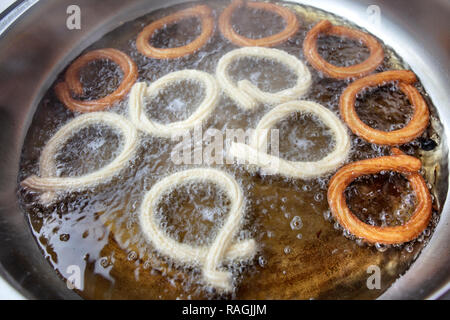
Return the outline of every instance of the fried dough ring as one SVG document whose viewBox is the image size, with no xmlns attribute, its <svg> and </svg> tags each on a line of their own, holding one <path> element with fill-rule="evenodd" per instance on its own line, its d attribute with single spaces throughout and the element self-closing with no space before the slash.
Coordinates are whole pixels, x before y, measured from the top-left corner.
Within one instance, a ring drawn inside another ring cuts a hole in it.
<svg viewBox="0 0 450 320">
<path fill-rule="evenodd" d="M 300 25 L 296 15 L 290 9 L 275 4 L 263 2 L 249 2 L 241 0 L 234 0 L 222 13 L 219 18 L 219 28 L 223 36 L 236 45 L 241 46 L 249 46 L 272 47 L 282 43 L 286 41 L 298 31 Z M 243 7 L 244 6 L 255 9 L 270 11 L 282 17 L 285 21 L 286 25 L 284 30 L 274 35 L 258 39 L 251 39 L 238 34 L 233 28 L 231 21 L 233 13 L 236 9 Z"/>
<path fill-rule="evenodd" d="M 148 86 L 145 82 L 136 83 L 131 90 L 129 101 L 129 113 L 130 119 L 137 128 L 142 131 L 155 136 L 170 138 L 174 135 L 182 134 L 187 130 L 191 129 L 200 124 L 211 114 L 219 101 L 220 95 L 220 90 L 215 78 L 208 73 L 196 70 L 180 70 L 182 71 L 173 72 L 159 79 Z M 195 111 L 186 119 L 182 121 L 178 121 L 167 124 L 161 124 L 151 120 L 144 114 L 144 97 L 153 97 L 160 91 L 172 83 L 177 82 L 182 80 L 194 80 L 203 84 L 205 92 L 205 97 Z"/>
<path fill-rule="evenodd" d="M 332 214 L 343 227 L 352 234 L 371 243 L 390 244 L 398 244 L 410 241 L 416 238 L 427 226 L 431 217 L 432 203 L 431 197 L 425 181 L 418 172 L 421 168 L 421 163 L 419 159 L 403 154 L 399 149 L 393 148 L 392 151 L 393 155 L 358 161 L 347 165 L 340 169 L 332 178 L 329 185 L 328 194 L 328 201 Z M 385 170 L 395 171 L 402 174 L 407 178 L 415 193 L 417 201 L 416 209 L 411 217 L 404 225 L 392 227 L 383 227 L 368 225 L 357 218 L 350 210 L 347 205 L 344 192 L 347 186 L 358 177 L 364 175 L 374 174 Z"/>
<path fill-rule="evenodd" d="M 429 111 L 426 103 L 421 95 L 416 88 L 412 84 L 418 80 L 413 72 L 405 70 L 398 70 L 379 73 L 362 78 L 355 81 L 346 88 L 340 98 L 340 112 L 343 119 L 354 133 L 359 136 L 372 143 L 383 145 L 400 145 L 411 141 L 422 134 L 428 125 L 429 121 Z M 406 94 L 414 109 L 413 116 L 407 125 L 400 129 L 388 132 L 374 129 L 362 122 L 358 116 L 355 107 L 356 95 L 362 90 L 368 87 L 382 85 L 390 81 L 399 81 L 398 87 L 402 92 Z"/>
<path fill-rule="evenodd" d="M 137 50 L 142 54 L 148 57 L 158 59 L 176 59 L 191 54 L 195 52 L 205 45 L 212 36 L 214 31 L 214 20 L 211 8 L 205 5 L 197 5 L 197 6 L 180 11 L 156 21 L 145 27 L 138 35 L 136 41 Z M 176 23 L 181 20 L 186 19 L 191 17 L 197 17 L 201 19 L 202 27 L 202 32 L 195 40 L 184 46 L 173 48 L 157 48 L 150 45 L 149 41 L 156 31 L 168 25 Z"/>
<path fill-rule="evenodd" d="M 278 174 L 288 177 L 306 179 L 321 176 L 335 169 L 345 161 L 348 155 L 350 148 L 350 139 L 345 126 L 336 115 L 326 108 L 319 104 L 311 101 L 293 101 L 277 106 L 265 115 L 258 124 L 256 129 L 250 139 L 250 145 L 233 142 L 228 152 L 232 156 L 246 161 L 253 165 L 263 169 L 266 174 Z M 266 153 L 267 147 L 268 133 L 275 124 L 287 116 L 297 112 L 312 114 L 316 116 L 327 126 L 333 131 L 335 140 L 334 150 L 323 158 L 317 161 L 289 161 Z"/>
<path fill-rule="evenodd" d="M 230 51 L 219 60 L 216 71 L 216 78 L 223 89 L 241 108 L 249 110 L 255 108 L 259 102 L 276 105 L 282 103 L 294 100 L 306 94 L 310 87 L 312 82 L 311 74 L 305 64 L 294 56 L 287 53 L 281 50 L 269 48 L 257 47 L 245 47 Z M 235 86 L 227 70 L 231 63 L 236 60 L 247 57 L 251 57 L 268 59 L 276 61 L 284 65 L 297 74 L 297 82 L 293 87 L 279 91 L 274 93 L 262 91 L 248 80 L 241 80 Z"/>
<path fill-rule="evenodd" d="M 340 79 L 357 78 L 367 75 L 376 69 L 382 62 L 384 58 L 384 52 L 380 43 L 373 36 L 361 31 L 341 26 L 334 26 L 327 20 L 322 20 L 313 27 L 308 33 L 304 41 L 303 46 L 304 55 L 312 66 L 326 75 L 332 78 Z M 341 36 L 361 41 L 367 46 L 370 51 L 370 55 L 364 62 L 354 65 L 346 67 L 340 67 L 329 63 L 318 53 L 317 42 L 318 36 L 321 34 L 325 34 L 330 35 Z"/>
<path fill-rule="evenodd" d="M 136 80 L 138 75 L 138 70 L 136 65 L 128 55 L 116 49 L 109 48 L 90 51 L 77 59 L 70 65 L 65 74 L 65 81 L 57 84 L 55 88 L 55 92 L 59 100 L 69 109 L 73 111 L 77 111 L 83 113 L 97 111 L 101 111 L 122 99 L 129 91 Z M 82 101 L 71 98 L 71 91 L 78 95 L 83 95 L 83 86 L 79 78 L 79 71 L 90 62 L 98 59 L 107 59 L 112 61 L 119 65 L 123 72 L 123 77 L 122 81 L 116 90 L 112 93 L 102 98 L 88 101 Z"/>
<path fill-rule="evenodd" d="M 256 251 L 256 242 L 252 239 L 235 242 L 234 238 L 242 224 L 244 213 L 245 202 L 242 190 L 234 178 L 228 174 L 220 170 L 209 168 L 197 168 L 177 172 L 157 182 L 145 196 L 140 209 L 140 225 L 147 240 L 153 244 L 156 250 L 182 264 L 197 266 L 202 268 L 203 277 L 206 283 L 219 290 L 228 291 L 232 289 L 231 272 L 220 270 L 220 266 L 224 261 L 243 260 L 251 259 Z M 214 183 L 225 191 L 230 199 L 230 210 L 222 228 L 218 232 L 212 244 L 207 246 L 193 246 L 185 243 L 181 243 L 171 238 L 165 231 L 161 229 L 155 217 L 157 205 L 163 194 L 179 185 L 191 182 L 202 182 L 202 181 Z"/>
<path fill-rule="evenodd" d="M 46 144 L 40 156 L 39 165 L 40 176 L 33 175 L 22 181 L 21 185 L 32 190 L 45 192 L 39 197 L 42 204 L 50 204 L 56 197 L 56 192 L 63 191 L 72 191 L 92 187 L 113 176 L 119 172 L 128 164 L 139 144 L 137 130 L 133 124 L 125 118 L 117 114 L 106 112 L 94 112 L 78 116 L 58 130 Z M 114 160 L 104 167 L 94 172 L 75 177 L 56 177 L 56 169 L 55 156 L 59 148 L 77 131 L 89 126 L 100 123 L 108 125 L 119 130 L 122 133 L 124 141 L 121 151 Z"/>
</svg>

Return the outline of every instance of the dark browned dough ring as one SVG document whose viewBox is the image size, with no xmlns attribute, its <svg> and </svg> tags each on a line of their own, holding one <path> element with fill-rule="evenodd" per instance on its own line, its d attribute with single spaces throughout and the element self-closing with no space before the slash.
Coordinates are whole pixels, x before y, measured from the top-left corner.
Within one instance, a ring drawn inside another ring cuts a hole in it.
<svg viewBox="0 0 450 320">
<path fill-rule="evenodd" d="M 86 112 L 101 111 L 118 101 L 124 98 L 136 81 L 138 74 L 138 70 L 136 65 L 130 57 L 124 53 L 116 49 L 110 48 L 105 48 L 88 52 L 77 59 L 70 65 L 65 74 L 65 81 L 57 84 L 55 88 L 55 92 L 59 100 L 70 110 L 84 113 Z M 88 101 L 77 100 L 72 98 L 71 91 L 78 95 L 83 95 L 83 86 L 80 80 L 79 71 L 90 62 L 96 60 L 107 59 L 112 61 L 119 65 L 123 72 L 123 78 L 117 89 L 112 93 L 102 98 Z"/>
<path fill-rule="evenodd" d="M 211 8 L 205 5 L 200 5 L 180 11 L 156 21 L 145 27 L 139 34 L 136 41 L 137 50 L 144 55 L 151 58 L 160 59 L 174 59 L 189 55 L 195 52 L 205 45 L 212 36 L 214 31 L 214 24 L 215 24 Z M 150 45 L 149 41 L 156 31 L 163 28 L 167 25 L 173 24 L 190 17 L 197 17 L 201 20 L 202 28 L 201 34 L 193 41 L 184 46 L 172 48 L 157 48 Z"/>
<path fill-rule="evenodd" d="M 331 179 L 328 190 L 328 202 L 332 213 L 340 225 L 356 237 L 361 238 L 370 243 L 391 244 L 398 244 L 410 241 L 416 238 L 427 226 L 431 217 L 432 205 L 431 197 L 425 181 L 418 172 L 421 168 L 421 160 L 404 154 L 398 149 L 394 148 L 392 150 L 393 155 L 358 161 L 347 165 L 340 169 Z M 415 210 L 410 219 L 404 224 L 400 226 L 388 227 L 373 226 L 365 223 L 358 219 L 351 211 L 347 205 L 345 197 L 345 190 L 350 183 L 360 176 L 374 174 L 384 170 L 388 170 L 398 172 L 405 176 L 411 185 L 415 193 L 417 201 Z"/>
<path fill-rule="evenodd" d="M 219 19 L 219 28 L 223 36 L 236 45 L 241 46 L 253 46 L 272 47 L 284 42 L 294 35 L 299 30 L 299 23 L 296 15 L 290 9 L 275 4 L 264 2 L 245 2 L 242 0 L 234 0 L 222 13 Z M 258 39 L 251 39 L 238 34 L 233 28 L 232 22 L 231 22 L 233 13 L 235 10 L 244 6 L 254 9 L 258 9 L 270 11 L 281 16 L 285 20 L 286 25 L 284 30 L 274 35 Z"/>
<path fill-rule="evenodd" d="M 419 92 L 412 84 L 418 80 L 413 72 L 405 70 L 396 70 L 379 73 L 362 78 L 355 81 L 346 88 L 340 98 L 340 112 L 343 119 L 354 133 L 359 136 L 372 143 L 383 145 L 389 145 L 393 146 L 403 144 L 411 141 L 422 134 L 428 125 L 429 121 L 429 113 L 428 106 Z M 363 123 L 357 114 L 355 107 L 356 97 L 359 92 L 368 87 L 382 85 L 391 81 L 399 81 L 398 88 L 406 94 L 414 109 L 414 114 L 406 126 L 400 129 L 388 132 L 374 129 Z"/>
<path fill-rule="evenodd" d="M 313 27 L 308 33 L 303 44 L 303 49 L 305 57 L 314 68 L 320 71 L 329 77 L 339 79 L 358 78 L 369 74 L 375 70 L 382 62 L 384 58 L 384 52 L 380 43 L 373 36 L 361 31 L 341 26 L 334 26 L 327 20 L 322 20 Z M 318 52 L 317 41 L 320 34 L 339 36 L 357 40 L 362 42 L 367 46 L 370 51 L 370 55 L 364 62 L 346 67 L 339 67 L 327 62 Z"/>
</svg>

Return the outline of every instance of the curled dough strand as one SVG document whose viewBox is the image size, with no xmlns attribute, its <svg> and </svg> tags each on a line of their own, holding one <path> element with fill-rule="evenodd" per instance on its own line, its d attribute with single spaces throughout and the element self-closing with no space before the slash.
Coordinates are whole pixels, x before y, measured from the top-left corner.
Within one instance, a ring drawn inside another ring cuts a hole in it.
<svg viewBox="0 0 450 320">
<path fill-rule="evenodd" d="M 156 250 L 182 264 L 197 266 L 202 268 L 203 277 L 206 283 L 219 290 L 228 291 L 232 290 L 232 280 L 230 272 L 220 270 L 220 266 L 224 261 L 243 260 L 251 259 L 256 251 L 256 245 L 253 239 L 245 240 L 233 243 L 234 237 L 241 226 L 244 215 L 244 197 L 241 189 L 233 177 L 220 170 L 208 168 L 198 168 L 177 172 L 157 182 L 145 196 L 140 209 L 140 226 L 148 241 L 154 245 Z M 174 240 L 160 227 L 155 216 L 158 203 L 163 195 L 177 186 L 191 182 L 211 182 L 222 188 L 227 194 L 231 202 L 229 213 L 222 228 L 218 232 L 212 244 L 208 246 L 194 246 Z"/>
<path fill-rule="evenodd" d="M 67 70 L 65 76 L 65 81 L 57 84 L 55 88 L 55 92 L 59 100 L 70 110 L 84 113 L 86 112 L 101 111 L 118 101 L 123 99 L 137 79 L 138 72 L 136 64 L 132 61 L 130 57 L 117 49 L 107 48 L 92 51 L 85 54 L 74 61 Z M 85 66 L 93 60 L 107 59 L 112 61 L 119 65 L 124 74 L 122 81 L 116 90 L 112 93 L 102 98 L 86 101 L 77 100 L 72 98 L 71 91 L 78 95 L 83 95 L 83 86 L 80 80 L 79 71 Z"/>
<path fill-rule="evenodd" d="M 361 31 L 341 26 L 334 26 L 327 20 L 322 20 L 313 27 L 308 33 L 303 44 L 303 50 L 306 58 L 314 68 L 320 71 L 329 77 L 339 79 L 358 78 L 369 74 L 377 68 L 382 62 L 384 58 L 384 52 L 380 43 L 373 36 Z M 320 34 L 332 35 L 345 37 L 363 42 L 368 48 L 370 52 L 370 56 L 363 62 L 358 64 L 346 67 L 340 67 L 329 63 L 319 54 L 317 46 L 317 40 Z"/>
<path fill-rule="evenodd" d="M 96 112 L 79 116 L 68 123 L 58 130 L 45 146 L 41 154 L 39 163 L 40 167 L 40 176 L 31 176 L 22 181 L 21 185 L 32 190 L 45 192 L 41 196 L 41 202 L 45 204 L 51 203 L 55 199 L 57 191 L 72 191 L 92 187 L 113 176 L 125 167 L 133 156 L 138 145 L 138 133 L 133 124 L 123 117 L 116 114 L 104 112 Z M 120 154 L 114 160 L 104 167 L 94 172 L 76 177 L 57 177 L 55 159 L 58 151 L 74 133 L 86 127 L 98 124 L 105 124 L 119 130 L 122 134 L 124 139 Z"/>
<path fill-rule="evenodd" d="M 355 81 L 346 88 L 340 98 L 340 112 L 343 119 L 354 133 L 359 136 L 372 143 L 383 145 L 391 145 L 391 146 L 403 144 L 411 141 L 422 134 L 428 125 L 429 121 L 429 113 L 428 106 L 419 92 L 412 84 L 418 80 L 413 72 L 405 70 L 397 70 L 379 73 L 362 78 Z M 359 92 L 368 87 L 382 85 L 390 81 L 399 81 L 399 89 L 406 94 L 414 109 L 414 114 L 406 126 L 400 129 L 388 132 L 374 129 L 363 123 L 357 114 L 355 107 L 356 96 Z"/>
<path fill-rule="evenodd" d="M 419 159 L 403 154 L 400 150 L 393 148 L 393 156 L 387 156 L 359 161 L 349 164 L 340 169 L 333 177 L 330 182 L 328 192 L 328 201 L 332 214 L 342 226 L 352 234 L 371 243 L 392 244 L 398 244 L 410 241 L 416 238 L 427 226 L 431 217 L 432 203 L 431 197 L 424 179 L 418 172 L 421 167 L 421 163 Z M 357 178 L 364 175 L 374 174 L 386 170 L 395 171 L 404 175 L 410 183 L 415 193 L 417 201 L 415 211 L 409 220 L 401 226 L 387 227 L 372 226 L 361 221 L 351 212 L 347 205 L 345 197 L 345 190 L 349 184 Z"/>
<path fill-rule="evenodd" d="M 244 109 L 252 109 L 256 107 L 259 102 L 271 104 L 278 104 L 290 101 L 298 98 L 306 94 L 310 87 L 312 82 L 311 75 L 304 63 L 299 60 L 294 56 L 287 53 L 281 50 L 258 47 L 245 47 L 231 51 L 226 54 L 219 60 L 216 71 L 216 76 L 219 83 L 227 94 L 240 106 Z M 270 59 L 285 65 L 289 69 L 296 73 L 297 79 L 295 86 L 275 93 L 264 92 L 247 80 L 242 80 L 238 82 L 236 87 L 228 73 L 229 66 L 236 60 L 240 59 L 250 57 L 264 59 Z"/>
<path fill-rule="evenodd" d="M 278 174 L 289 177 L 296 178 L 311 178 L 323 175 L 335 169 L 345 161 L 348 155 L 350 148 L 350 139 L 345 127 L 336 115 L 321 105 L 317 103 L 309 101 L 293 101 L 277 106 L 265 115 L 258 124 L 256 129 L 250 139 L 250 145 L 233 142 L 229 150 L 229 154 L 240 159 L 248 161 L 251 164 L 262 168 L 265 173 L 272 174 Z M 296 112 L 307 113 L 315 115 L 327 126 L 331 129 L 334 134 L 334 150 L 325 157 L 317 161 L 288 161 L 266 153 L 269 132 L 273 126 L 287 116 Z"/>
<path fill-rule="evenodd" d="M 176 59 L 194 53 L 206 44 L 213 34 L 214 30 L 214 20 L 212 11 L 207 5 L 200 5 L 180 11 L 156 21 L 145 27 L 139 34 L 136 41 L 137 50 L 144 55 L 151 58 L 160 59 Z M 158 30 L 163 28 L 167 25 L 173 24 L 190 17 L 197 17 L 201 19 L 202 27 L 202 32 L 195 40 L 184 46 L 173 48 L 158 48 L 151 46 L 149 42 L 154 33 Z"/>
<path fill-rule="evenodd" d="M 289 9 L 279 5 L 263 2 L 249 2 L 241 0 L 234 0 L 222 13 L 219 18 L 219 28 L 223 36 L 236 45 L 241 46 L 250 46 L 273 47 L 286 41 L 297 33 L 300 25 L 296 15 Z M 231 23 L 233 12 L 245 6 L 254 9 L 259 9 L 272 12 L 282 17 L 285 22 L 285 28 L 280 32 L 271 36 L 258 39 L 251 39 L 238 34 L 233 28 L 232 21 Z"/>
<path fill-rule="evenodd" d="M 129 101 L 129 115 L 130 119 L 138 129 L 149 134 L 156 136 L 169 138 L 173 135 L 182 134 L 187 130 L 193 128 L 197 125 L 201 125 L 202 122 L 207 119 L 215 108 L 219 100 L 220 92 L 218 85 L 214 77 L 205 72 L 194 70 L 183 70 L 168 74 L 154 82 L 147 87 L 147 83 L 136 83 L 131 90 Z M 158 92 L 162 90 L 171 84 L 184 80 L 193 80 L 202 84 L 205 91 L 205 97 L 193 114 L 185 120 L 174 122 L 167 124 L 161 124 L 147 118 L 144 112 L 144 98 L 147 97 L 151 98 L 158 94 Z"/>
</svg>

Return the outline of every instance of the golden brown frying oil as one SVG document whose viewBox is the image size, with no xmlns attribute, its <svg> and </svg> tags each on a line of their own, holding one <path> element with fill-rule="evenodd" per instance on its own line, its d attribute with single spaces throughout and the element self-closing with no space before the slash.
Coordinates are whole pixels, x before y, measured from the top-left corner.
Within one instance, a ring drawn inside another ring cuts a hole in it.
<svg viewBox="0 0 450 320">
<path fill-rule="evenodd" d="M 146 243 L 138 225 L 138 210 L 144 194 L 161 178 L 189 166 L 177 166 L 170 160 L 170 152 L 178 142 L 142 134 L 142 143 L 132 164 L 111 182 L 86 191 L 65 195 L 50 207 L 40 206 L 35 193 L 20 189 L 20 202 L 29 219 L 32 230 L 45 257 L 63 278 L 68 276 L 68 266 L 80 266 L 83 277 L 83 289 L 78 291 L 82 297 L 92 299 L 126 298 L 135 299 L 184 299 L 207 298 L 262 299 L 310 299 L 376 298 L 406 271 L 426 243 L 438 218 L 436 211 L 429 227 L 416 241 L 395 247 L 369 246 L 347 234 L 331 219 L 326 197 L 328 181 L 331 175 L 307 181 L 264 176 L 248 172 L 245 167 L 233 165 L 212 165 L 234 175 L 245 192 L 247 211 L 246 220 L 239 237 L 254 237 L 261 249 L 252 262 L 227 266 L 235 274 L 236 290 L 230 294 L 221 296 L 202 285 L 199 270 L 175 265 L 168 258 L 159 256 L 152 246 Z M 195 245 L 210 243 L 226 217 L 229 200 L 220 189 L 206 183 L 184 185 L 165 195 L 161 201 L 158 213 L 162 226 L 174 239 Z M 187 6 L 182 5 L 154 12 L 121 26 L 105 36 L 85 51 L 106 47 L 118 48 L 130 55 L 139 67 L 139 81 L 151 82 L 171 72 L 184 69 L 196 69 L 214 73 L 219 58 L 236 47 L 224 39 L 218 31 L 206 46 L 191 56 L 175 60 L 155 60 L 142 56 L 135 48 L 135 37 L 145 25 Z M 346 194 L 349 205 L 362 221 L 377 225 L 398 225 L 407 220 L 414 207 L 415 199 L 407 182 L 400 174 L 385 172 L 376 175 L 359 178 L 347 188 Z M 79 131 L 57 155 L 59 176 L 77 175 L 98 169 L 114 157 L 120 146 L 121 136 L 106 127 L 98 126 Z M 315 116 L 295 114 L 276 125 L 280 132 L 280 153 L 283 158 L 299 161 L 320 159 L 331 150 L 334 140 L 326 127 Z M 59 127 L 75 116 L 58 101 L 51 87 L 40 104 L 24 145 L 19 180 L 38 172 L 38 159 L 43 146 Z M 364 122 L 378 129 L 393 130 L 405 124 L 412 113 L 408 99 L 392 85 L 364 92 L 358 99 L 357 110 Z M 147 115 L 162 123 L 184 119 L 194 110 L 203 96 L 202 87 L 187 80 L 165 90 L 147 104 Z M 230 72 L 235 80 L 247 78 L 265 91 L 277 91 L 291 85 L 295 80 L 293 73 L 279 64 L 261 60 L 243 59 L 230 67 Z M 254 111 L 242 111 L 227 97 L 223 95 L 217 109 L 202 129 L 254 128 L 259 120 L 272 107 L 263 105 Z M 85 88 L 84 100 L 100 97 L 114 90 L 123 75 L 113 62 L 97 61 L 84 68 L 81 75 Z M 249 37 L 267 36 L 281 31 L 284 21 L 271 13 L 243 9 L 232 17 L 237 31 Z M 348 65 L 360 62 L 368 56 L 368 50 L 358 42 L 328 36 L 319 38 L 320 53 L 329 61 L 338 65 Z M 335 23 L 349 25 L 348 21 L 314 9 L 285 3 L 297 13 L 302 27 L 291 40 L 277 47 L 303 60 L 302 43 L 308 30 L 320 19 L 326 18 Z M 338 99 L 347 82 L 322 77 L 309 65 L 314 82 L 306 99 L 316 101 L 338 114 Z M 183 45 L 195 38 L 200 32 L 199 20 L 189 19 L 161 30 L 150 40 L 154 46 L 171 47 Z M 389 148 L 370 144 L 352 134 L 352 150 L 348 162 L 389 154 Z M 427 153 L 420 149 L 431 138 L 439 144 L 439 136 L 431 126 L 420 138 L 401 147 L 406 153 L 423 158 Z M 368 277 L 367 268 L 376 264 L 381 270 L 381 289 L 369 290 L 366 283 Z M 385 48 L 387 57 L 377 71 L 403 68 L 401 61 L 389 48 Z M 228 1 L 208 2 L 218 16 Z M 126 115 L 127 102 L 123 101 L 108 110 Z M 426 162 L 433 171 L 436 160 Z M 431 108 L 433 106 L 419 85 Z"/>
</svg>

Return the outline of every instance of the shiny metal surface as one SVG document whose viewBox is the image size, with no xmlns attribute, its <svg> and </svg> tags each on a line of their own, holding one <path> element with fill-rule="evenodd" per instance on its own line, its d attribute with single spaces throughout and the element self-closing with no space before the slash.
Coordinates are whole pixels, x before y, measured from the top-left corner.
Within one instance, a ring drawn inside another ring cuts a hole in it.
<svg viewBox="0 0 450 320">
<path fill-rule="evenodd" d="M 86 47 L 122 23 L 157 9 L 179 3 L 183 0 L 109 0 L 107 5 L 101 0 L 42 0 L 33 6 L 26 6 L 22 15 L 0 31 L 0 158 L 2 162 L 0 169 L 0 269 L 0 275 L 26 298 L 60 298 L 75 299 L 79 297 L 64 284 L 43 257 L 31 234 L 27 221 L 18 206 L 16 194 L 18 167 L 23 141 L 38 102 L 62 69 Z M 365 28 L 382 39 L 402 56 L 421 80 L 437 108 L 444 126 L 444 133 L 448 137 L 450 133 L 450 104 L 448 93 L 450 89 L 450 2 L 446 0 L 340 0 L 300 0 L 294 1 L 321 8 L 342 16 Z M 384 299 L 409 299 L 438 298 L 450 291 L 450 234 L 447 230 L 450 223 L 450 204 L 446 201 L 440 222 L 430 242 L 408 272 L 380 297 Z M 67 30 L 66 25 L 66 8 L 73 4 L 79 5 L 82 12 L 82 30 Z M 380 10 L 380 23 L 372 23 L 370 5 L 377 5 Z M 444 191 L 448 189 L 448 174 L 440 183 Z M 446 191 L 439 197 L 445 201 Z M 443 167 L 448 168 L 447 157 Z"/>
<path fill-rule="evenodd" d="M 16 3 L 17 4 L 11 4 L 11 7 L 7 6 L 5 11 L 4 16 L 0 21 L 0 34 L 2 34 L 25 12 L 33 5 L 39 1 L 37 0 L 24 0 L 24 1 Z M 16 0 L 12 0 L 13 2 Z"/>
</svg>

